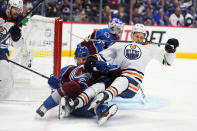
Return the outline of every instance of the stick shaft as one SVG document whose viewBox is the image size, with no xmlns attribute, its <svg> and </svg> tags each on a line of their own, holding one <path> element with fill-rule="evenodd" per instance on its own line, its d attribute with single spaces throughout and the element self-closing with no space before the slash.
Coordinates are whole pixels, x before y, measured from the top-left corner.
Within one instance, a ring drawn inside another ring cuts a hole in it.
<svg viewBox="0 0 197 131">
<path fill-rule="evenodd" d="M 18 66 L 30 71 L 38 75 L 39 75 L 44 78 L 48 79 L 50 78 L 46 76 L 33 70 L 22 65 L 15 62 L 4 57 L 0 55 L 0 58 L 8 61 L 9 62 L 10 62 Z"/>
<path fill-rule="evenodd" d="M 83 40 L 92 41 L 96 41 L 109 42 L 118 42 L 127 43 L 131 43 L 135 41 L 131 41 L 117 40 L 103 40 L 93 39 L 83 38 L 77 35 L 72 33 L 69 31 L 67 31 L 67 32 L 76 37 Z M 144 44 L 144 45 L 148 44 L 159 45 L 157 46 L 164 45 L 170 45 L 167 43 L 158 43 L 152 42 L 146 41 L 148 42 L 143 42 L 138 44 Z"/>
</svg>

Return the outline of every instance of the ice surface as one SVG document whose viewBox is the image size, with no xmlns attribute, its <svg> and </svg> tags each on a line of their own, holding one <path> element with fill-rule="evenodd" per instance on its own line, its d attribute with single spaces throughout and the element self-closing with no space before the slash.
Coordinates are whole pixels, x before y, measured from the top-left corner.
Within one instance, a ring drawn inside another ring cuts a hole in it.
<svg viewBox="0 0 197 131">
<path fill-rule="evenodd" d="M 43 119 L 36 119 L 35 110 L 39 107 L 42 102 L 50 93 L 50 91 L 47 85 L 47 80 L 30 72 L 21 72 L 21 75 L 25 74 L 26 78 L 28 78 L 25 82 L 17 81 L 9 97 L 0 101 L 0 131 L 74 131 L 101 131 L 125 131 L 123 130 L 133 131 L 197 131 L 197 80 L 196 76 L 197 72 L 197 60 L 176 59 L 174 63 L 171 67 L 165 67 L 154 61 L 150 63 L 146 70 L 143 82 L 143 89 L 147 98 L 147 102 L 144 106 L 140 101 L 140 92 L 139 96 L 132 100 L 120 102 L 121 99 L 113 100 L 119 104 L 119 109 L 116 115 L 111 118 L 105 125 L 99 127 L 96 118 L 78 118 L 71 116 L 62 120 L 58 120 L 57 113 L 58 115 L 57 108 L 49 111 Z M 41 67 L 32 67 L 38 71 L 47 70 L 45 75 L 49 76 L 51 72 L 47 68 L 47 62 Z M 72 64 L 74 63 L 73 58 L 63 58 L 62 65 Z M 45 61 L 40 58 L 36 58 L 33 62 Z"/>
</svg>

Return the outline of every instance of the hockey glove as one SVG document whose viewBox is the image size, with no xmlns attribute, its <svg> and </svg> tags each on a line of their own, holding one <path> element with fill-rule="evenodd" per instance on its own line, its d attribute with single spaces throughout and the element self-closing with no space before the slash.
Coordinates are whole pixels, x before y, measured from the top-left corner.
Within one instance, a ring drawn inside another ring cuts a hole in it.
<svg viewBox="0 0 197 131">
<path fill-rule="evenodd" d="M 11 36 L 12 40 L 16 42 L 17 41 L 21 38 L 21 31 L 19 27 L 15 25 L 16 26 L 12 26 L 9 31 L 10 31 Z"/>
<path fill-rule="evenodd" d="M 168 39 L 167 43 L 170 44 L 165 46 L 165 50 L 169 53 L 173 53 L 177 50 L 176 49 L 179 45 L 179 41 L 177 39 L 174 38 Z"/>
<path fill-rule="evenodd" d="M 105 73 L 109 72 L 109 68 L 106 62 L 102 61 L 97 61 L 95 64 L 95 66 L 99 72 L 104 72 Z"/>
<path fill-rule="evenodd" d="M 87 59 L 85 65 L 84 63 L 85 70 L 91 73 L 92 71 L 93 73 L 93 69 L 95 66 L 96 61 L 97 63 L 97 58 L 94 56 L 89 56 Z"/>
<path fill-rule="evenodd" d="M 52 89 L 56 89 L 60 87 L 60 79 L 53 75 L 52 74 L 48 80 L 48 83 Z"/>
</svg>

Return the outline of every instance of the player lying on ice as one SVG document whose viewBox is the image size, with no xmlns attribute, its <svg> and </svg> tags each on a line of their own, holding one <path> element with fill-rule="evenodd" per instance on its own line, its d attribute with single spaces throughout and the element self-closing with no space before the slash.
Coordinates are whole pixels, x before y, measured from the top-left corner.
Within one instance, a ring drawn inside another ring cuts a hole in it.
<svg viewBox="0 0 197 131">
<path fill-rule="evenodd" d="M 108 48 L 112 43 L 112 42 L 91 41 L 87 40 L 80 43 L 77 48 L 75 54 L 75 58 L 78 66 L 84 64 L 87 58 L 87 55 L 92 54 L 98 53 L 104 49 Z M 115 18 L 109 22 L 108 27 L 109 28 L 100 29 L 94 32 L 90 35 L 90 39 L 94 39 L 99 40 L 97 39 L 104 40 L 119 40 L 121 36 L 121 34 L 123 30 L 123 23 L 119 19 Z M 72 80 L 75 80 L 75 81 L 71 81 L 68 83 L 69 79 L 65 82 L 65 86 L 62 83 L 62 87 L 68 87 L 66 89 L 70 91 L 64 91 L 67 92 L 73 92 L 69 94 L 66 94 L 67 97 L 72 98 L 76 98 L 79 94 L 80 93 L 87 88 L 87 85 L 91 85 L 93 80 L 92 78 L 88 78 L 88 79 L 82 82 L 79 82 L 81 86 L 85 85 L 85 89 L 84 87 L 80 88 L 79 87 L 78 82 L 76 85 L 76 80 L 72 75 L 76 75 L 76 71 L 70 71 L 71 69 L 68 65 L 69 69 L 67 71 L 67 67 L 63 68 L 61 74 L 65 74 L 64 75 L 60 77 L 61 81 L 61 83 L 64 82 L 66 77 L 73 78 Z M 107 72 L 110 68 L 111 72 L 106 75 L 102 73 L 95 73 L 93 74 L 94 78 L 94 82 L 104 81 L 105 82 L 97 83 L 96 86 L 101 86 L 110 85 L 111 83 L 115 78 L 115 77 L 120 75 L 120 69 L 117 69 L 112 66 L 112 68 L 107 66 L 106 64 L 101 64 L 104 62 L 99 62 L 98 61 L 97 66 L 101 67 L 98 69 L 103 72 Z M 87 111 L 87 106 L 72 113 L 78 116 L 83 116 L 87 117 L 88 116 L 92 116 L 96 114 L 100 114 L 100 116 L 102 115 L 98 112 L 100 112 L 108 107 L 103 105 L 99 107 L 97 113 L 94 113 Z M 49 84 L 50 84 L 52 88 L 56 88 L 61 86 L 56 83 L 60 83 L 58 79 L 52 76 L 49 80 Z M 82 67 L 80 68 L 81 74 L 84 74 L 84 68 Z M 115 108 L 116 111 L 116 105 L 112 105 L 114 106 L 110 108 Z M 67 76 L 65 76 L 66 73 L 62 73 L 66 71 L 67 72 Z M 41 116 L 44 115 L 41 110 Z M 77 73 L 78 76 L 80 74 L 78 73 Z M 88 80 L 91 79 L 91 82 Z M 75 68 L 71 66 L 73 69 Z M 84 84 L 84 82 L 88 83 Z M 46 112 L 45 108 L 44 109 Z M 47 110 L 49 109 L 48 107 Z M 39 111 L 38 109 L 37 112 Z"/>
<path fill-rule="evenodd" d="M 46 112 L 59 104 L 62 97 L 67 97 L 73 99 L 75 99 L 77 96 L 91 85 L 96 82 L 97 78 L 100 78 L 100 76 L 107 75 L 112 79 L 120 75 L 120 69 L 117 69 L 117 66 L 109 65 L 108 65 L 104 62 L 100 62 L 100 61 L 95 64 L 97 69 L 98 70 L 102 73 L 96 72 L 93 74 L 86 71 L 83 64 L 85 63 L 87 58 L 89 54 L 87 47 L 83 47 L 79 45 L 78 45 L 76 50 L 75 53 L 75 58 L 78 66 L 69 65 L 61 69 L 61 73 L 60 78 L 54 77 L 56 76 L 51 76 L 48 82 L 52 89 L 56 89 L 43 103 L 37 110 L 36 112 L 42 117 L 44 116 Z M 103 112 L 112 108 L 116 107 L 118 107 L 114 105 L 113 107 L 112 106 L 108 107 L 107 105 L 103 104 L 98 107 L 95 111 L 96 112 L 87 110 L 89 106 L 84 106 L 84 107 L 74 111 L 74 112 L 71 113 L 76 116 L 85 117 L 92 117 L 96 115 L 100 116 L 101 118 L 102 112 Z M 117 111 L 115 110 L 114 114 Z M 107 74 L 104 72 L 108 72 Z"/>
<path fill-rule="evenodd" d="M 132 43 L 116 43 L 109 47 L 109 48 L 102 51 L 96 56 L 92 56 L 88 57 L 87 61 L 85 64 L 85 68 L 90 71 L 90 72 L 94 70 L 94 63 L 101 61 L 108 62 L 109 64 L 118 65 L 122 72 L 122 75 L 116 78 L 110 86 L 106 89 L 102 86 L 95 86 L 97 87 L 92 86 L 88 88 L 82 93 L 73 101 L 69 102 L 69 104 L 72 110 L 80 108 L 87 104 L 91 100 L 93 99 L 89 107 L 89 110 L 94 110 L 100 105 L 111 101 L 114 97 L 119 96 L 123 98 L 133 98 L 138 91 L 141 85 L 146 67 L 151 60 L 155 59 L 164 65 L 168 66 L 172 64 L 176 56 L 176 49 L 179 45 L 178 40 L 173 38 L 167 41 L 168 45 L 165 46 L 165 49 L 160 49 L 157 45 L 149 44 L 138 44 L 145 41 L 146 34 L 146 30 L 144 25 L 140 24 L 133 25 L 131 37 L 133 41 Z M 101 122 L 101 124 L 106 121 L 104 120 L 109 118 L 105 117 Z M 106 113 L 110 114 L 110 110 Z"/>
</svg>

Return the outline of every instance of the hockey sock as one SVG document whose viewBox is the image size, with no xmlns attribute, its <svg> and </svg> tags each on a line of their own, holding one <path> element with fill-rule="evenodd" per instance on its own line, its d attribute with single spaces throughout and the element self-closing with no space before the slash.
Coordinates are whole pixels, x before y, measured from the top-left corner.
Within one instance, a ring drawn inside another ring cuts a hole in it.
<svg viewBox="0 0 197 131">
<path fill-rule="evenodd" d="M 43 104 L 44 104 L 44 105 L 48 110 L 58 105 L 59 101 L 60 101 L 61 97 L 57 91 L 56 91 L 46 99 Z"/>
</svg>

